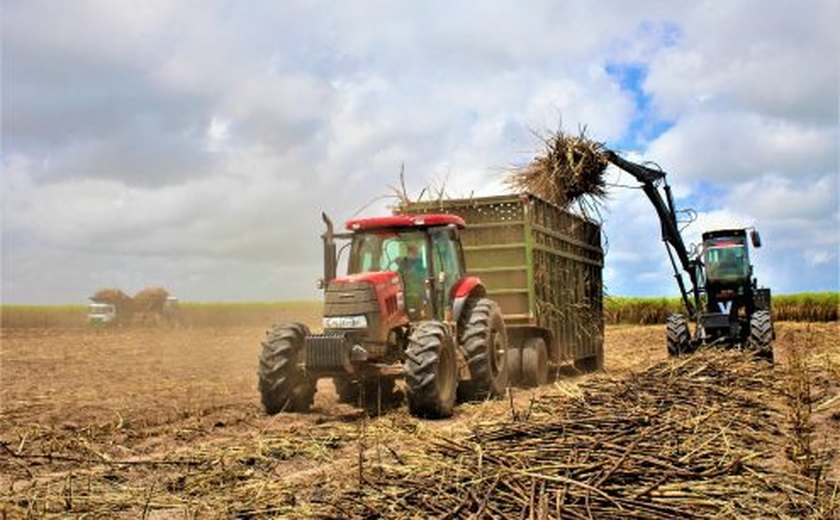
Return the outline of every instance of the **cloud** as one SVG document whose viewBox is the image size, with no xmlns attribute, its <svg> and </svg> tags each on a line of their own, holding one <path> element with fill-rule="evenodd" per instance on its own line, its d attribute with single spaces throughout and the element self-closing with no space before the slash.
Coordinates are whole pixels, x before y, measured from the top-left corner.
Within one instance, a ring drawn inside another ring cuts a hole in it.
<svg viewBox="0 0 840 520">
<path fill-rule="evenodd" d="M 755 114 L 731 112 L 726 113 L 704 112 L 682 117 L 678 124 L 651 142 L 645 156 L 653 157 L 667 171 L 672 172 L 672 179 L 678 183 L 701 180 L 729 185 L 770 173 L 795 176 L 803 180 L 837 170 L 838 135 L 836 126 L 810 126 Z"/>
<path fill-rule="evenodd" d="M 341 221 L 355 213 L 387 212 L 388 196 L 404 163 L 408 192 L 415 195 L 432 182 L 454 196 L 498 194 L 509 167 L 529 161 L 541 145 L 536 133 L 555 128 L 561 118 L 567 131 L 586 124 L 592 136 L 629 151 L 634 160 L 655 160 L 667 170 L 680 205 L 700 208 L 703 226 L 725 215 L 760 227 L 767 237 L 768 278 L 783 288 L 836 287 L 836 275 L 823 275 L 837 258 L 837 66 L 836 1 L 792 6 L 751 1 L 687 6 L 655 1 L 637 4 L 533 1 L 521 6 L 500 2 L 392 3 L 260 2 L 82 2 L 15 2 L 3 7 L 3 301 L 77 302 L 99 285 L 125 284 L 130 291 L 155 282 L 173 285 L 184 299 L 279 299 L 317 297 L 310 281 L 320 274 L 320 210 Z M 606 275 L 613 294 L 674 292 L 653 209 L 639 191 L 615 190 L 605 225 L 611 243 Z M 637 83 L 626 82 L 615 70 L 638 70 Z"/>
<path fill-rule="evenodd" d="M 801 5 L 779 2 L 770 3 L 753 0 L 723 4 L 697 4 L 680 19 L 680 39 L 677 45 L 662 48 L 652 56 L 645 87 L 664 116 L 670 118 L 693 112 L 711 110 L 759 113 L 768 118 L 780 118 L 796 122 L 835 126 L 837 116 L 838 52 L 835 22 L 840 14 L 838 2 L 818 2 L 803 9 Z"/>
</svg>

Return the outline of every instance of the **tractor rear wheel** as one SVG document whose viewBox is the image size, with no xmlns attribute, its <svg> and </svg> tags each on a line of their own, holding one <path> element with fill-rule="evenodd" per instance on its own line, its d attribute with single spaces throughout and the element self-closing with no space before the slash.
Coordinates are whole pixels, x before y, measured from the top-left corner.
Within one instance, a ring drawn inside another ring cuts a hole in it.
<svg viewBox="0 0 840 520">
<path fill-rule="evenodd" d="M 691 351 L 691 343 L 687 320 L 685 316 L 681 314 L 672 314 L 668 316 L 666 324 L 666 343 L 669 356 L 678 356 Z"/>
<path fill-rule="evenodd" d="M 453 343 L 446 325 L 440 322 L 430 321 L 420 323 L 411 334 L 406 352 L 405 370 L 409 411 L 412 415 L 429 418 L 444 418 L 452 415 L 456 394 L 457 384 L 456 361 Z"/>
<path fill-rule="evenodd" d="M 285 323 L 273 326 L 262 343 L 262 350 L 259 362 L 259 388 L 263 405 L 267 414 L 274 414 L 284 411 L 306 412 L 311 407 L 315 392 L 315 383 L 308 378 L 299 367 L 306 335 L 309 331 L 305 325 L 294 323 Z"/>
<path fill-rule="evenodd" d="M 488 299 L 483 298 L 469 300 L 459 327 L 461 334 L 459 348 L 469 367 L 470 379 L 459 384 L 459 399 L 464 401 L 504 395 L 508 382 L 507 336 L 501 309 L 497 303 Z"/>
<path fill-rule="evenodd" d="M 523 386 L 530 387 L 539 386 L 546 383 L 548 379 L 548 354 L 546 345 L 544 339 L 539 337 L 528 338 L 522 349 L 522 380 Z"/>
<path fill-rule="evenodd" d="M 756 351 L 756 355 L 771 362 L 771 364 L 774 360 L 774 356 L 772 344 L 773 336 L 773 331 L 770 311 L 762 310 L 754 312 L 750 320 L 750 327 L 749 346 Z"/>
</svg>

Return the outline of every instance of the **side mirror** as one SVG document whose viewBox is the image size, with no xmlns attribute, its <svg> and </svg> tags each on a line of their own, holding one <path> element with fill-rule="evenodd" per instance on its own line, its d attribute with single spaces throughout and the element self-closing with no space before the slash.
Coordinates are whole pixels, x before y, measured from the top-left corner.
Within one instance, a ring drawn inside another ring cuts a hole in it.
<svg viewBox="0 0 840 520">
<path fill-rule="evenodd" d="M 750 236 L 753 247 L 758 248 L 762 247 L 761 246 L 761 240 L 759 232 L 754 229 L 750 231 Z"/>
</svg>

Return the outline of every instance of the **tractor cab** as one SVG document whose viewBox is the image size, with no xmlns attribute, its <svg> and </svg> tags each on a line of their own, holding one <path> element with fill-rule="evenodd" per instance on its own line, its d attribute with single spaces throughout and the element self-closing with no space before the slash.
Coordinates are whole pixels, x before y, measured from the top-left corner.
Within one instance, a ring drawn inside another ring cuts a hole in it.
<svg viewBox="0 0 840 520">
<path fill-rule="evenodd" d="M 357 347 L 354 360 L 396 360 L 402 356 L 403 340 L 410 331 L 410 325 L 425 321 L 452 321 L 479 280 L 465 277 L 463 256 L 458 231 L 466 226 L 462 218 L 453 215 L 431 214 L 427 215 L 399 215 L 371 218 L 352 219 L 346 223 L 347 233 L 335 233 L 330 220 L 323 216 L 328 229 L 324 235 L 325 268 L 324 277 L 318 284 L 325 290 L 323 328 L 326 334 L 340 334 L 351 339 Z M 337 275 L 339 252 L 349 246 L 347 275 Z M 349 242 L 337 250 L 336 239 Z"/>
<path fill-rule="evenodd" d="M 703 262 L 706 268 L 706 278 L 711 283 L 725 285 L 735 285 L 743 283 L 749 279 L 751 272 L 748 247 L 746 241 L 746 234 L 744 230 L 724 230 L 708 232 L 703 235 Z"/>
<path fill-rule="evenodd" d="M 752 277 L 753 269 L 750 263 L 746 229 L 726 229 L 707 232 L 703 234 L 702 265 L 705 269 L 706 312 L 699 317 L 700 325 L 707 338 L 720 338 L 733 339 L 743 343 L 750 331 L 749 318 L 756 310 L 769 309 L 769 290 L 756 288 Z M 751 230 L 750 237 L 754 246 L 760 247 L 760 239 L 756 230 Z"/>
<path fill-rule="evenodd" d="M 347 229 L 352 232 L 350 255 L 348 262 L 348 275 L 358 281 L 370 276 L 379 277 L 381 273 L 392 273 L 402 289 L 397 306 L 404 309 L 410 322 L 432 319 L 445 320 L 451 291 L 453 287 L 464 275 L 463 255 L 457 231 L 465 226 L 463 220 L 456 216 L 439 214 L 435 215 L 404 215 L 352 220 L 347 223 Z"/>
</svg>

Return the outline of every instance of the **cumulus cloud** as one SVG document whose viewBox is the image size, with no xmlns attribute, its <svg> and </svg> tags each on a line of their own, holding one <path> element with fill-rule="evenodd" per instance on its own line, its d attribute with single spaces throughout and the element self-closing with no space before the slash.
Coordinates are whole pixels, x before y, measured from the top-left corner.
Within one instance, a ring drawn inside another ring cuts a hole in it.
<svg viewBox="0 0 840 520">
<path fill-rule="evenodd" d="M 836 1 L 792 6 L 753 1 L 688 6 L 656 1 L 640 4 L 531 1 L 521 6 L 500 2 L 393 3 L 259 2 L 240 3 L 170 2 L 121 3 L 86 0 L 75 2 L 16 2 L 3 6 L 3 301 L 78 302 L 99 285 L 124 285 L 129 292 L 151 283 L 166 283 L 186 299 L 280 299 L 317 297 L 311 281 L 320 274 L 319 212 L 325 210 L 338 221 L 355 214 L 387 211 L 387 195 L 404 163 L 409 193 L 417 195 L 430 181 L 456 196 L 498 194 L 508 168 L 528 161 L 541 146 L 536 134 L 562 123 L 569 131 L 586 124 L 591 134 L 634 158 L 655 160 L 668 170 L 681 206 L 701 206 L 699 226 L 719 224 L 723 217 L 760 226 L 767 237 L 767 277 L 784 290 L 837 287 L 837 66 Z M 673 293 L 673 284 L 652 209 L 639 191 L 615 189 L 604 226 L 611 243 L 605 279 L 614 294 Z M 640 71 L 635 84 L 612 72 L 616 68 Z"/>
<path fill-rule="evenodd" d="M 690 114 L 680 119 L 678 124 L 652 142 L 646 154 L 674 173 L 678 182 L 703 180 L 717 183 L 734 184 L 770 173 L 796 176 L 803 179 L 836 171 L 838 151 L 838 136 L 836 127 L 799 124 L 793 121 L 768 117 L 757 113 L 719 112 L 703 112 Z"/>
</svg>

